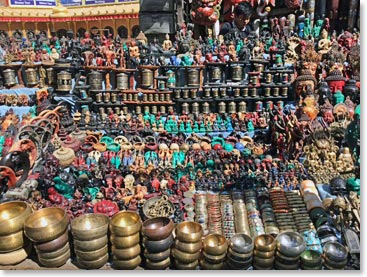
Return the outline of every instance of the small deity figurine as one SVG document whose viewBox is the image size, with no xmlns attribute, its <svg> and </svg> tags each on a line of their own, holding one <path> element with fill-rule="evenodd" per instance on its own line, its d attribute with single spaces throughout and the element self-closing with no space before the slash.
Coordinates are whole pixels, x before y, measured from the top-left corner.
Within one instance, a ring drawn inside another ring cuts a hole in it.
<svg viewBox="0 0 367 277">
<path fill-rule="evenodd" d="M 323 29 L 321 33 L 321 38 L 318 43 L 318 53 L 323 55 L 324 54 L 325 54 L 330 50 L 332 43 L 328 38 L 328 31 L 327 33 L 326 29 Z"/>
<path fill-rule="evenodd" d="M 312 36 L 316 39 L 318 39 L 319 38 L 321 29 L 323 24 L 323 20 L 322 19 L 318 19 L 316 22 L 315 26 L 313 28 L 312 32 Z"/>
<path fill-rule="evenodd" d="M 162 45 L 163 50 L 168 51 L 172 48 L 173 45 L 171 40 L 170 39 L 169 34 L 166 34 L 165 37 L 165 39 Z"/>
<path fill-rule="evenodd" d="M 56 48 L 52 48 L 51 53 L 51 55 L 50 55 L 53 60 L 56 61 L 60 58 L 60 57 L 59 53 L 58 53 Z"/>
<path fill-rule="evenodd" d="M 354 162 L 352 156 L 348 147 L 344 147 L 341 154 L 339 156 L 337 160 L 339 167 L 336 169 L 340 172 L 346 172 L 353 171 L 354 169 Z"/>
</svg>

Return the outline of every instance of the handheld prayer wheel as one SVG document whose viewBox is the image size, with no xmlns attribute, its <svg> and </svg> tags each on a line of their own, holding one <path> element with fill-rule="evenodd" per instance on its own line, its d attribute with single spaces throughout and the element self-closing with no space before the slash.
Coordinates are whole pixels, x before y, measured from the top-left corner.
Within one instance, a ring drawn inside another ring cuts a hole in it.
<svg viewBox="0 0 367 277">
<path fill-rule="evenodd" d="M 169 69 L 166 73 L 166 75 L 168 78 L 167 83 L 167 87 L 170 88 L 174 88 L 176 83 L 176 81 L 175 72 L 174 72 L 170 70 Z"/>
<path fill-rule="evenodd" d="M 217 66 L 213 66 L 215 67 L 212 67 L 212 81 L 220 81 L 221 79 L 222 74 L 222 70 L 221 67 Z"/>
<path fill-rule="evenodd" d="M 148 88 L 152 86 L 153 84 L 153 71 L 149 69 L 144 69 L 142 72 L 142 87 Z"/>
<path fill-rule="evenodd" d="M 189 113 L 189 104 L 187 103 L 183 103 L 181 107 L 182 109 L 182 113 Z"/>
<path fill-rule="evenodd" d="M 246 87 L 241 89 L 242 95 L 244 97 L 248 97 L 248 95 L 249 89 Z"/>
<path fill-rule="evenodd" d="M 288 96 L 288 87 L 283 87 L 281 92 L 281 96 L 286 97 Z"/>
<path fill-rule="evenodd" d="M 135 110 L 136 114 L 141 114 L 141 106 L 136 106 Z"/>
<path fill-rule="evenodd" d="M 182 98 L 186 99 L 189 98 L 189 90 L 187 89 L 183 89 L 182 92 Z"/>
<path fill-rule="evenodd" d="M 255 104 L 256 109 L 255 107 L 256 111 L 262 111 L 263 107 L 263 103 L 261 101 L 257 101 Z"/>
<path fill-rule="evenodd" d="M 166 93 L 165 95 L 164 93 L 164 98 L 166 102 L 171 102 L 171 94 L 170 93 Z"/>
<path fill-rule="evenodd" d="M 92 71 L 92 72 L 88 74 L 88 78 L 91 91 L 92 90 L 102 90 L 102 73 L 101 73 L 97 71 Z"/>
<path fill-rule="evenodd" d="M 235 88 L 234 87 L 233 92 L 234 97 L 239 97 L 240 95 L 240 90 L 241 92 L 240 88 Z"/>
<path fill-rule="evenodd" d="M 247 107 L 246 102 L 243 101 L 239 103 L 238 106 L 238 112 L 246 112 L 246 105 Z"/>
<path fill-rule="evenodd" d="M 117 75 L 117 83 L 116 85 L 117 89 L 121 90 L 122 89 L 128 89 L 129 87 L 129 75 L 125 73 L 120 73 L 118 74 Z"/>
<path fill-rule="evenodd" d="M 232 69 L 232 81 L 241 81 L 243 77 L 242 67 L 239 65 L 235 65 L 231 67 Z"/>
<path fill-rule="evenodd" d="M 209 110 L 210 106 L 209 103 L 205 102 L 204 104 L 203 102 L 202 108 L 202 112 L 205 113 L 209 113 L 210 112 L 210 108 Z"/>
<path fill-rule="evenodd" d="M 191 86 L 198 86 L 200 85 L 199 78 L 199 70 L 195 69 L 189 69 L 188 72 L 188 85 Z"/>
<path fill-rule="evenodd" d="M 15 75 L 15 71 L 11 69 L 7 69 L 3 71 L 4 81 L 6 82 L 4 82 L 6 86 L 13 86 L 17 84 Z"/>
<path fill-rule="evenodd" d="M 250 96 L 252 97 L 256 97 L 257 95 L 257 89 L 255 88 L 251 88 L 250 91 Z"/>
<path fill-rule="evenodd" d="M 224 102 L 220 102 L 218 105 L 218 111 L 221 115 L 222 114 L 226 112 L 226 104 Z"/>
<path fill-rule="evenodd" d="M 166 112 L 166 107 L 162 105 L 161 107 L 160 105 L 160 113 L 165 114 Z"/>
<path fill-rule="evenodd" d="M 47 78 L 48 80 L 48 84 L 51 85 L 55 82 L 55 72 L 52 67 L 50 67 L 46 69 Z"/>
<path fill-rule="evenodd" d="M 62 91 L 67 92 L 71 90 L 72 88 L 72 82 L 71 73 L 70 73 L 66 71 L 62 71 L 57 74 L 57 83 L 58 91 Z"/>
<path fill-rule="evenodd" d="M 208 98 L 212 95 L 211 94 L 210 91 L 211 93 L 211 88 L 209 87 L 205 87 L 204 90 L 204 97 Z"/>
<path fill-rule="evenodd" d="M 227 95 L 226 90 L 227 92 L 226 88 L 221 88 L 219 89 L 220 93 L 221 98 L 222 97 L 226 97 Z"/>
<path fill-rule="evenodd" d="M 266 97 L 270 97 L 271 88 L 269 87 L 265 87 L 264 90 L 264 96 Z"/>
<path fill-rule="evenodd" d="M 32 68 L 27 68 L 29 69 L 25 70 L 27 82 L 27 86 L 33 86 L 38 84 L 37 75 L 37 74 L 36 70 Z"/>
<path fill-rule="evenodd" d="M 228 105 L 228 113 L 232 114 L 235 113 L 236 113 L 236 106 L 235 102 L 230 102 Z"/>
<path fill-rule="evenodd" d="M 199 104 L 196 102 L 195 101 L 192 105 L 192 113 L 199 113 Z"/>
<path fill-rule="evenodd" d="M 267 101 L 266 104 L 266 109 L 268 110 L 272 110 L 274 107 L 274 105 L 273 101 Z"/>
<path fill-rule="evenodd" d="M 153 114 L 157 114 L 157 106 L 152 106 L 151 109 L 151 113 Z M 149 107 L 148 108 L 149 110 Z"/>
<path fill-rule="evenodd" d="M 181 98 L 181 90 L 179 89 L 175 89 L 174 92 L 174 97 L 177 99 Z"/>
<path fill-rule="evenodd" d="M 218 94 L 219 90 L 218 88 L 212 88 L 212 96 L 213 98 L 217 98 L 219 96 L 219 92 Z"/>
<path fill-rule="evenodd" d="M 274 97 L 278 97 L 279 95 L 279 88 L 278 87 L 274 87 L 273 90 L 273 95 Z"/>
</svg>

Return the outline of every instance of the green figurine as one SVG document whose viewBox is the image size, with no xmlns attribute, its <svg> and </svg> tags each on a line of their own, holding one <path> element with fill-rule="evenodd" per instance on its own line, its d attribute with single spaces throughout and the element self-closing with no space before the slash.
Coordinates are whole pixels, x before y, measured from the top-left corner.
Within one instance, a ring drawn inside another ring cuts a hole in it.
<svg viewBox="0 0 367 277">
<path fill-rule="evenodd" d="M 66 183 L 58 176 L 53 179 L 53 180 L 55 184 L 55 189 L 56 189 L 58 193 L 62 194 L 65 198 L 69 199 L 73 199 L 74 189 Z"/>
<path fill-rule="evenodd" d="M 197 122 L 195 120 L 193 131 L 195 133 L 199 133 L 199 127 Z"/>
<path fill-rule="evenodd" d="M 179 128 L 180 132 L 184 132 L 182 133 L 186 132 L 185 125 L 186 124 L 182 121 L 180 124 Z"/>
<path fill-rule="evenodd" d="M 307 37 L 311 35 L 311 29 L 310 20 L 309 18 L 305 18 L 304 33 L 304 37 L 309 38 Z"/>
<path fill-rule="evenodd" d="M 249 120 L 247 124 L 247 131 L 250 132 L 254 132 L 254 128 L 255 130 L 252 120 Z"/>
<path fill-rule="evenodd" d="M 206 131 L 204 122 L 202 121 L 200 124 L 199 133 L 205 133 Z"/>
<path fill-rule="evenodd" d="M 336 105 L 340 103 L 343 103 L 345 99 L 345 97 L 341 91 L 339 90 L 335 92 L 333 96 L 334 105 Z"/>
<path fill-rule="evenodd" d="M 184 132 L 188 133 L 192 133 L 193 132 L 192 128 L 191 123 L 189 120 L 187 123 L 186 121 L 186 131 Z"/>
<path fill-rule="evenodd" d="M 312 31 L 312 36 L 316 39 L 318 39 L 320 35 L 322 26 L 323 25 L 323 21 L 322 19 L 318 19 L 316 22 L 316 23 Z"/>
</svg>

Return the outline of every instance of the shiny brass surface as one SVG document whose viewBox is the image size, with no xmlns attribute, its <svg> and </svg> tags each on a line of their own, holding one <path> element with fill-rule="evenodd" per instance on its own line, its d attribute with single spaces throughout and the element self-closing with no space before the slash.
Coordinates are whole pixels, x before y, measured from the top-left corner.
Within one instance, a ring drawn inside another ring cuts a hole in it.
<svg viewBox="0 0 367 277">
<path fill-rule="evenodd" d="M 26 202 L 20 201 L 12 201 L 0 204 L 0 236 L 4 236 L 13 234 L 23 230 L 24 223 L 26 219 L 32 212 L 31 208 Z"/>
</svg>

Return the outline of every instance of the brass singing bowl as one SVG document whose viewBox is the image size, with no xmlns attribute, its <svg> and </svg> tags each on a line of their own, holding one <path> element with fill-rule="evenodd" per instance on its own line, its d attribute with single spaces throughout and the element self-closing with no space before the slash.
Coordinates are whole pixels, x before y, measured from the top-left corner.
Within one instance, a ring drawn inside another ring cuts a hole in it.
<svg viewBox="0 0 367 277">
<path fill-rule="evenodd" d="M 76 255 L 78 259 L 85 261 L 93 261 L 98 259 L 108 253 L 108 247 L 106 244 L 105 246 L 99 249 L 92 251 L 82 251 L 75 249 L 74 250 Z"/>
<path fill-rule="evenodd" d="M 89 241 L 85 241 L 73 240 L 74 248 L 75 249 L 82 251 L 93 251 L 101 248 L 108 244 L 108 238 L 109 237 L 105 236 L 103 237 Z"/>
<path fill-rule="evenodd" d="M 144 256 L 152 262 L 154 263 L 158 263 L 170 257 L 171 251 L 171 250 L 169 247 L 168 249 L 162 252 L 158 253 L 149 253 L 149 252 L 145 250 L 144 252 Z"/>
<path fill-rule="evenodd" d="M 123 249 L 119 249 L 114 246 L 112 246 L 111 251 L 112 249 L 112 253 L 117 259 L 122 260 L 128 260 L 133 259 L 141 253 L 141 249 L 140 244 L 137 244 L 137 245 L 127 248 Z"/>
<path fill-rule="evenodd" d="M 90 261 L 83 260 L 77 257 L 77 264 L 79 268 L 86 269 L 98 269 L 104 266 L 108 261 L 109 257 L 108 253 L 106 253 L 106 254 L 96 260 Z"/>
<path fill-rule="evenodd" d="M 41 243 L 35 243 L 34 245 L 35 247 L 38 252 L 51 252 L 55 251 L 65 245 L 69 240 L 69 231 L 67 228 L 64 233 L 59 237 L 53 240 L 47 242 Z"/>
<path fill-rule="evenodd" d="M 27 218 L 32 212 L 31 208 L 26 202 L 20 201 L 11 201 L 4 203 L 0 204 L 0 236 L 5 236 L 13 234 L 18 232 L 24 228 L 24 223 Z"/>
<path fill-rule="evenodd" d="M 250 236 L 243 234 L 235 234 L 229 241 L 229 247 L 234 251 L 241 254 L 244 254 L 248 253 L 252 251 L 254 247 L 254 244 L 252 239 Z"/>
<path fill-rule="evenodd" d="M 197 260 L 193 261 L 195 262 L 187 263 L 182 263 L 176 260 L 175 261 L 175 265 L 176 269 L 181 270 L 195 270 L 199 263 L 199 261 Z"/>
<path fill-rule="evenodd" d="M 67 262 L 70 257 L 70 249 L 62 255 L 57 258 L 47 259 L 45 259 L 39 258 L 39 262 L 44 266 L 49 268 L 58 267 L 62 266 L 63 265 Z"/>
<path fill-rule="evenodd" d="M 297 261 L 292 264 L 286 264 L 282 263 L 276 259 L 274 263 L 274 268 L 278 270 L 297 270 L 299 267 L 299 261 Z"/>
<path fill-rule="evenodd" d="M 348 261 L 347 260 L 347 259 L 343 261 L 339 261 L 337 262 L 330 259 L 324 254 L 323 253 L 322 257 L 324 261 L 324 264 L 326 264 L 331 267 L 336 268 L 344 268 L 346 265 Z"/>
<path fill-rule="evenodd" d="M 209 263 L 215 264 L 220 263 L 224 261 L 226 256 L 226 253 L 224 253 L 220 255 L 212 255 L 208 254 L 205 252 L 203 252 L 203 256 L 205 260 Z"/>
<path fill-rule="evenodd" d="M 140 234 L 139 232 L 130 236 L 123 237 L 119 236 L 116 236 L 111 234 L 110 239 L 111 243 L 117 248 L 121 249 L 122 248 L 128 248 L 133 246 L 139 243 L 140 241 Z"/>
<path fill-rule="evenodd" d="M 176 238 L 181 241 L 191 243 L 200 241 L 203 235 L 203 231 L 202 227 L 199 223 L 193 222 L 189 222 L 185 221 L 187 222 L 183 222 L 176 226 Z"/>
<path fill-rule="evenodd" d="M 199 251 L 202 247 L 202 243 L 201 241 L 194 243 L 188 243 L 177 240 L 175 240 L 175 248 L 176 248 L 181 251 L 187 253 L 195 253 Z"/>
<path fill-rule="evenodd" d="M 186 264 L 194 262 L 194 261 L 199 259 L 200 255 L 200 252 L 194 253 L 186 253 L 179 250 L 175 248 L 172 249 L 172 254 L 175 259 L 176 260 L 177 260 L 181 263 L 186 263 Z"/>
<path fill-rule="evenodd" d="M 37 253 L 39 258 L 46 259 L 52 259 L 57 258 L 64 254 L 65 253 L 70 250 L 70 248 L 69 243 L 66 243 L 65 245 L 58 249 L 54 251 L 50 252 L 40 252 L 36 250 Z"/>
<path fill-rule="evenodd" d="M 272 251 L 275 249 L 276 245 L 276 241 L 273 236 L 266 234 L 262 234 L 264 235 L 257 236 L 254 241 L 254 245 L 256 250 L 267 252 Z"/>
<path fill-rule="evenodd" d="M 212 255 L 221 255 L 227 252 L 228 245 L 226 238 L 222 235 L 216 234 L 210 234 L 205 237 L 203 241 L 203 249 L 207 254 Z"/>
<path fill-rule="evenodd" d="M 139 266 L 140 262 L 141 264 L 141 258 L 139 254 L 138 256 L 133 259 L 127 260 L 120 260 L 113 257 L 112 262 L 112 264 L 113 268 L 125 270 L 130 270 L 134 269 Z"/>
<path fill-rule="evenodd" d="M 167 258 L 159 262 L 154 262 L 149 259 L 146 260 L 146 265 L 147 269 L 156 270 L 163 270 L 170 266 L 171 262 L 170 257 L 167 257 Z"/>
<path fill-rule="evenodd" d="M 0 253 L 5 253 L 14 251 L 19 249 L 22 248 L 26 239 L 24 236 L 23 230 L 21 230 L 17 232 L 10 235 L 2 236 L 0 236 Z"/>
<path fill-rule="evenodd" d="M 228 254 L 232 256 L 233 258 L 233 259 L 241 261 L 245 261 L 252 257 L 253 256 L 253 252 L 251 252 L 244 254 L 238 253 L 234 251 L 230 248 L 228 250 Z"/>
<path fill-rule="evenodd" d="M 142 226 L 140 216 L 137 214 L 133 212 L 125 211 L 121 211 L 113 216 L 110 221 L 110 225 L 109 225 L 111 233 L 117 236 L 119 236 L 124 237 L 133 235 L 139 232 Z"/>
<path fill-rule="evenodd" d="M 321 261 L 321 255 L 318 251 L 312 250 L 306 250 L 302 252 L 300 257 L 303 264 L 309 266 L 318 265 Z"/>
<path fill-rule="evenodd" d="M 168 249 L 171 248 L 172 245 L 174 240 L 173 237 L 173 233 L 166 238 L 158 241 L 154 241 L 144 237 L 143 241 L 143 245 L 146 250 L 150 253 L 159 253 Z"/>
<path fill-rule="evenodd" d="M 279 234 L 278 235 L 276 239 L 277 243 L 277 248 L 280 253 L 285 255 L 286 256 L 291 257 L 295 257 L 300 255 L 306 248 L 306 244 L 302 236 L 300 235 L 296 232 L 287 231 Z"/>
<path fill-rule="evenodd" d="M 266 258 L 264 259 L 274 257 L 275 251 L 273 251 L 275 250 L 266 252 L 264 251 L 254 250 L 253 255 L 260 258 Z"/>
<path fill-rule="evenodd" d="M 341 244 L 337 242 L 327 242 L 324 246 L 323 248 L 323 252 L 326 257 L 331 260 L 337 262 L 342 262 L 346 260 L 348 256 L 348 251 L 346 247 Z"/>
<path fill-rule="evenodd" d="M 200 265 L 201 269 L 206 270 L 222 270 L 224 266 L 224 263 L 222 262 L 216 264 L 208 263 L 205 259 L 201 259 L 200 261 Z"/>
<path fill-rule="evenodd" d="M 254 256 L 253 260 L 253 264 L 255 264 L 259 267 L 263 267 L 265 268 L 272 267 L 274 263 L 275 259 L 275 257 L 267 258 L 268 259 L 262 258 L 260 258 L 256 256 Z"/>
<path fill-rule="evenodd" d="M 232 267 L 239 268 L 244 268 L 248 267 L 252 264 L 253 258 L 251 257 L 246 260 L 244 260 L 240 261 L 233 256 L 234 255 L 228 254 L 227 257 L 227 263 L 229 263 Z"/>
<path fill-rule="evenodd" d="M 170 236 L 172 233 L 174 226 L 172 220 L 166 217 L 155 217 L 157 218 L 152 218 L 145 221 L 144 222 L 142 226 L 142 233 L 151 240 L 158 241 L 158 240 L 162 240 Z"/>
<path fill-rule="evenodd" d="M 35 242 L 45 242 L 50 241 L 58 237 L 64 233 L 69 223 L 69 218 L 66 213 L 64 209 L 53 207 L 49 208 L 44 208 L 33 213 L 27 218 L 24 224 L 24 231 L 27 237 L 31 240 Z"/>
<path fill-rule="evenodd" d="M 75 239 L 83 241 L 87 241 L 99 238 L 103 236 L 107 235 L 108 228 L 109 224 L 109 217 L 103 214 L 85 214 L 81 216 L 73 219 L 70 224 L 72 233 L 74 238 Z"/>
<path fill-rule="evenodd" d="M 2 266 L 13 265 L 18 264 L 25 260 L 31 252 L 33 247 L 31 242 L 26 242 L 28 243 L 25 243 L 24 247 L 14 251 L 6 253 L 0 253 L 0 266 Z"/>
</svg>

